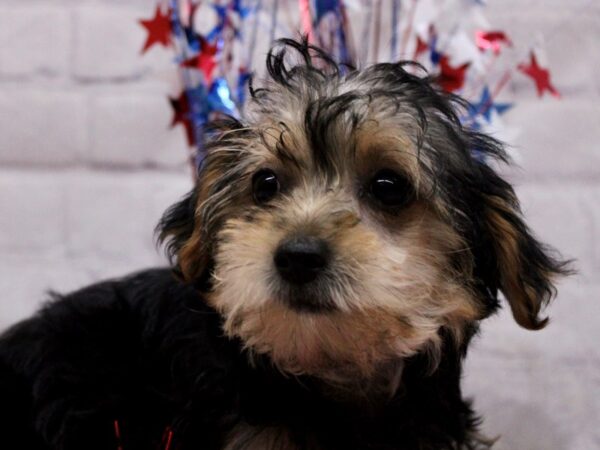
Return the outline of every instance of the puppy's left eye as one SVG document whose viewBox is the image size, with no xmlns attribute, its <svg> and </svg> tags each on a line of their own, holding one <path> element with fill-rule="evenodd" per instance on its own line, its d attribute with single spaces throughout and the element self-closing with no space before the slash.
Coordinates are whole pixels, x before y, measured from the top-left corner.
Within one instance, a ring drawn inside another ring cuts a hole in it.
<svg viewBox="0 0 600 450">
<path fill-rule="evenodd" d="M 372 197 L 385 207 L 400 207 L 409 203 L 414 197 L 414 190 L 411 184 L 407 178 L 389 169 L 383 169 L 376 173 L 369 183 L 369 191 Z"/>
<path fill-rule="evenodd" d="M 259 171 L 254 175 L 252 181 L 253 195 L 257 204 L 264 204 L 273 198 L 279 191 L 280 186 L 276 175 L 272 170 L 264 169 Z"/>
</svg>

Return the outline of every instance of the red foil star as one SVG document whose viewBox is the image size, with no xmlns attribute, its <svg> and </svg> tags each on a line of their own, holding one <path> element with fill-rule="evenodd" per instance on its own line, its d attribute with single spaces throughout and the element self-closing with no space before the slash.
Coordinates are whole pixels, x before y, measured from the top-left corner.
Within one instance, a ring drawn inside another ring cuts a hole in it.
<svg viewBox="0 0 600 450">
<path fill-rule="evenodd" d="M 188 143 L 190 147 L 195 145 L 195 139 L 194 128 L 189 116 L 190 114 L 190 105 L 186 93 L 184 92 L 177 98 L 168 98 L 172 107 L 174 115 L 171 123 L 171 127 L 174 127 L 180 124 L 184 127 Z"/>
<path fill-rule="evenodd" d="M 154 18 L 149 20 L 139 20 L 140 24 L 147 30 L 148 34 L 145 44 L 142 50 L 142 54 L 156 44 L 160 44 L 166 47 L 171 45 L 172 26 L 170 17 L 172 13 L 170 9 L 163 15 L 161 8 L 157 6 Z"/>
<path fill-rule="evenodd" d="M 541 68 L 538 64 L 535 54 L 531 51 L 530 61 L 529 65 L 521 64 L 517 67 L 523 73 L 531 78 L 535 81 L 538 94 L 541 98 L 546 90 L 556 97 L 559 98 L 560 94 L 551 83 L 549 70 Z"/>
<path fill-rule="evenodd" d="M 429 49 L 429 47 L 428 43 L 424 41 L 418 36 L 417 37 L 417 42 L 413 59 L 417 59 L 418 57 Z"/>
<path fill-rule="evenodd" d="M 500 31 L 485 31 L 479 30 L 475 32 L 476 40 L 476 44 L 479 49 L 483 51 L 490 49 L 497 55 L 501 52 L 502 44 L 504 44 L 508 46 L 512 46 L 512 42 L 504 32 Z"/>
<path fill-rule="evenodd" d="M 184 67 L 196 69 L 202 71 L 207 84 L 210 85 L 212 81 L 212 74 L 217 64 L 215 60 L 214 56 L 204 52 L 183 62 L 182 65 Z"/>
<path fill-rule="evenodd" d="M 457 67 L 450 66 L 447 56 L 442 56 L 440 60 L 440 65 L 441 71 L 437 81 L 443 89 L 448 92 L 453 92 L 462 88 L 465 82 L 466 72 L 470 65 L 470 62 Z"/>
<path fill-rule="evenodd" d="M 201 51 L 204 53 L 206 53 L 213 56 L 217 53 L 218 49 L 218 45 L 216 43 L 214 44 L 210 44 L 208 40 L 200 35 Z"/>
</svg>

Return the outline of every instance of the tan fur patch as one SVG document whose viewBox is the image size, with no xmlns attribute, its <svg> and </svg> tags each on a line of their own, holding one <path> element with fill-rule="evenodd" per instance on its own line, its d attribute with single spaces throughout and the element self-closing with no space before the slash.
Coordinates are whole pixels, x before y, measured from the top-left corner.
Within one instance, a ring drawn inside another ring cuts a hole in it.
<svg viewBox="0 0 600 450">
<path fill-rule="evenodd" d="M 357 152 L 356 157 L 358 170 L 367 171 L 371 168 L 387 167 L 401 172 L 409 176 L 414 183 L 417 190 L 419 189 L 421 180 L 419 167 L 422 162 L 419 160 L 418 153 L 415 147 L 415 143 L 410 140 L 406 134 L 398 134 L 399 129 L 405 130 L 410 127 L 409 123 L 396 123 L 383 125 L 381 121 L 389 122 L 391 118 L 383 117 L 378 121 L 371 121 L 363 124 L 355 134 Z"/>
<path fill-rule="evenodd" d="M 203 233 L 201 215 L 203 206 L 210 195 L 209 190 L 221 175 L 218 166 L 203 172 L 202 181 L 197 188 L 198 192 L 198 202 L 195 214 L 195 220 L 199 226 L 195 227 L 192 235 L 181 249 L 178 255 L 178 259 L 179 267 L 183 276 L 188 280 L 193 280 L 201 274 L 207 263 L 209 254 L 204 247 L 202 232 Z"/>
<path fill-rule="evenodd" d="M 529 329 L 543 329 L 548 322 L 547 318 L 542 320 L 536 319 L 542 307 L 541 300 L 532 287 L 524 283 L 519 271 L 526 270 L 520 258 L 521 252 L 518 232 L 498 211 L 510 211 L 510 206 L 495 197 L 488 197 L 487 200 L 492 207 L 487 210 L 488 223 L 496 245 L 502 289 L 510 305 L 514 317 L 518 324 Z"/>
<path fill-rule="evenodd" d="M 343 194 L 315 195 L 309 191 L 295 193 L 278 213 L 286 216 L 277 218 L 283 227 L 270 225 L 276 219 L 266 211 L 251 224 L 235 219 L 229 220 L 220 235 L 224 242 L 216 253 L 215 290 L 209 297 L 209 302 L 225 316 L 225 330 L 228 335 L 241 337 L 250 350 L 268 354 L 282 370 L 296 374 L 315 374 L 340 383 L 344 377 L 370 377 L 381 364 L 428 349 L 434 353 L 438 345 L 438 329 L 448 327 L 460 340 L 460 331 L 466 322 L 477 319 L 480 314 L 472 295 L 464 285 L 464 274 L 455 274 L 448 270 L 450 257 L 464 246 L 459 237 L 423 205 L 415 205 L 405 216 L 399 230 L 384 230 L 376 219 L 365 216 L 362 220 L 344 206 L 348 200 Z M 278 278 L 271 259 L 279 241 L 299 228 L 327 240 L 333 247 L 335 280 L 323 294 L 333 300 L 338 310 L 332 312 L 313 314 L 292 310 L 276 297 Z"/>
</svg>

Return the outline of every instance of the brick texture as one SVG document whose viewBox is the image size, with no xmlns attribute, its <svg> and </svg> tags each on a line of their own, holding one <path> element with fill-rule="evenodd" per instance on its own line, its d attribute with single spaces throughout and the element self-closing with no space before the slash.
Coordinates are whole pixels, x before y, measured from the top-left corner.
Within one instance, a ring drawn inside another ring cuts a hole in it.
<svg viewBox="0 0 600 450">
<path fill-rule="evenodd" d="M 576 181 L 583 179 L 597 180 L 599 175 L 600 157 L 596 143 L 600 126 L 600 107 L 595 101 L 580 99 L 575 100 L 567 98 L 562 100 L 548 98 L 540 100 L 521 100 L 506 118 L 507 125 L 518 130 L 518 135 L 512 144 L 519 154 L 520 170 L 515 170 L 513 176 L 521 180 L 532 180 L 554 182 L 567 180 Z"/>
<path fill-rule="evenodd" d="M 44 90 L 38 87 L 25 90 L 11 82 L 8 86 L 0 86 L 0 164 L 16 164 L 24 166 L 47 166 L 72 165 L 81 162 L 88 143 L 88 107 L 85 95 L 62 88 L 57 89 L 51 88 Z"/>
<path fill-rule="evenodd" d="M 114 3 L 109 4 L 96 4 L 84 5 L 75 9 L 74 15 L 75 27 L 73 46 L 73 75 L 79 80 L 89 82 L 114 82 L 135 81 L 150 73 L 152 69 L 165 64 L 168 59 L 158 50 L 153 50 L 143 58 L 139 57 L 145 38 L 145 32 L 143 28 L 137 25 L 136 21 L 152 12 L 151 8 L 124 6 Z"/>
<path fill-rule="evenodd" d="M 31 77 L 40 74 L 53 77 L 67 76 L 69 68 L 69 57 L 72 27 L 69 11 L 63 8 L 42 4 L 21 6 L 21 2 L 8 2 L 4 1 L 0 8 L 0 64 L 0 77 Z M 11 6 L 5 6 L 6 2 Z"/>
<path fill-rule="evenodd" d="M 10 173 L 2 173 L 0 180 L 0 234 L 0 244 L 3 256 L 10 253 L 32 255 L 43 253 L 54 255 L 61 255 L 62 242 L 66 239 L 65 202 L 64 190 L 60 184 L 46 176 L 41 178 L 37 172 L 23 176 L 20 172 Z"/>
<path fill-rule="evenodd" d="M 91 135 L 90 162 L 102 165 L 115 165 L 133 167 L 137 166 L 154 167 L 186 168 L 184 135 L 182 129 L 170 131 L 168 125 L 171 120 L 170 106 L 165 95 L 151 96 L 147 94 L 131 94 L 123 91 L 121 94 L 113 94 L 98 96 L 92 103 Z M 143 119 L 140 118 L 143 111 Z"/>
<path fill-rule="evenodd" d="M 169 51 L 154 47 L 144 58 L 138 57 L 146 35 L 135 21 L 152 16 L 154 3 L 147 0 L 0 0 L 0 278 L 0 330 L 33 312 L 47 297 L 46 290 L 69 291 L 87 283 L 167 262 L 154 243 L 153 229 L 164 209 L 186 193 L 191 185 L 182 130 L 169 130 L 171 114 L 165 97 L 176 93 L 177 85 Z M 600 51 L 600 4 L 595 0 L 489 0 L 483 11 L 494 28 L 507 31 L 520 49 L 542 37 L 546 45 L 544 58 L 563 97 L 537 99 L 530 79 L 516 75 L 507 94 L 517 106 L 504 117 L 519 166 L 503 170 L 516 185 L 528 223 L 539 237 L 576 260 L 577 275 L 559 283 L 559 296 L 547 311 L 552 324 L 541 333 L 519 329 L 507 309 L 485 321 L 467 360 L 465 390 L 485 417 L 484 432 L 491 436 L 502 434 L 499 449 L 558 450 L 587 450 L 599 447 L 600 385 L 600 321 L 600 232 Z M 255 55 L 263 57 L 262 45 Z"/>
</svg>

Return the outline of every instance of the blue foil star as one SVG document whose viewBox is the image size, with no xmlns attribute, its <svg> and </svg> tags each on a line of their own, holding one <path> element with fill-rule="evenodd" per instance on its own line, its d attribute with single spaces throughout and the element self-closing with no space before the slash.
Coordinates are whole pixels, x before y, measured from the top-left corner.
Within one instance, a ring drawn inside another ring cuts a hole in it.
<svg viewBox="0 0 600 450">
<path fill-rule="evenodd" d="M 231 93 L 227 81 L 223 78 L 216 78 L 212 84 L 207 99 L 211 111 L 216 111 L 237 117 L 237 109 L 231 97 Z"/>
<path fill-rule="evenodd" d="M 339 0 L 316 0 L 315 2 L 316 16 L 314 21 L 314 25 L 318 25 L 322 19 L 327 13 L 331 12 L 336 13 L 339 9 Z"/>
<path fill-rule="evenodd" d="M 233 0 L 232 5 L 233 3 L 233 10 L 238 13 L 241 19 L 245 19 L 251 12 L 253 10 L 249 7 L 246 7 L 242 6 L 242 0 Z"/>
<path fill-rule="evenodd" d="M 437 41 L 437 36 L 432 36 L 430 40 L 429 49 L 430 47 L 430 60 L 432 64 L 437 66 L 440 62 L 441 59 L 443 55 L 442 53 L 437 51 L 436 49 Z"/>
<path fill-rule="evenodd" d="M 246 99 L 247 85 L 252 75 L 252 74 L 245 69 L 241 69 L 238 79 L 237 94 L 237 102 L 239 105 L 243 105 Z"/>
<path fill-rule="evenodd" d="M 483 91 L 480 101 L 477 103 L 471 103 L 468 108 L 469 117 L 474 120 L 479 115 L 483 116 L 489 124 L 491 121 L 491 116 L 493 111 L 494 111 L 501 115 L 513 107 L 513 105 L 509 103 L 493 103 L 493 101 L 488 87 L 486 86 Z"/>
</svg>

